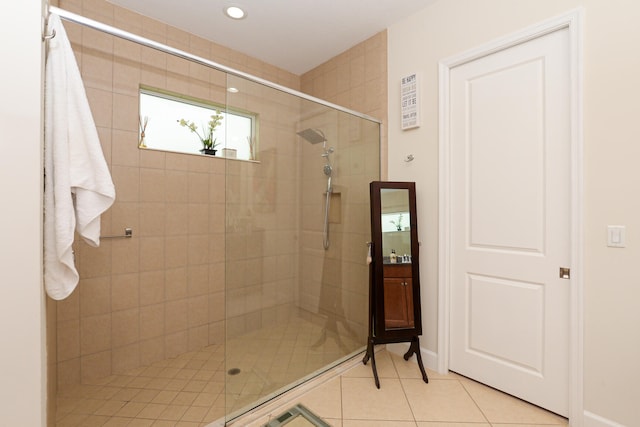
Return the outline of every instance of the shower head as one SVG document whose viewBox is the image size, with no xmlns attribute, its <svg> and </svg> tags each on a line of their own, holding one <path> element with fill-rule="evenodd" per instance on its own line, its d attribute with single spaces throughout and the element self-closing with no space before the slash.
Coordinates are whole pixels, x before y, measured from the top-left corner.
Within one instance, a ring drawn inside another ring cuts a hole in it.
<svg viewBox="0 0 640 427">
<path fill-rule="evenodd" d="M 309 128 L 296 133 L 300 136 L 312 144 L 323 143 L 327 141 L 325 135 L 321 130 L 317 129 L 313 129 Z"/>
</svg>

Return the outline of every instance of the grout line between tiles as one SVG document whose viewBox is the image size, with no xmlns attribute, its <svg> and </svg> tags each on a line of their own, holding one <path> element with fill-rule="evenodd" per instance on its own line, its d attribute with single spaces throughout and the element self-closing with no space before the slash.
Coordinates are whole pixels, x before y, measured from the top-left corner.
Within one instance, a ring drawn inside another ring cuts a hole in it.
<svg viewBox="0 0 640 427">
<path fill-rule="evenodd" d="M 415 413 L 412 406 L 407 394 L 404 383 L 400 377 L 399 373 L 395 364 L 395 361 L 391 357 L 391 361 L 396 371 L 396 374 L 400 383 L 404 396 L 406 402 L 411 412 L 413 419 L 415 425 L 417 426 L 417 422 Z"/>
<path fill-rule="evenodd" d="M 464 384 L 460 379 L 457 379 L 457 380 L 465 392 L 470 398 L 478 409 L 489 425 L 493 425 L 488 419 L 487 415 L 485 413 L 478 403 L 471 394 Z"/>
</svg>

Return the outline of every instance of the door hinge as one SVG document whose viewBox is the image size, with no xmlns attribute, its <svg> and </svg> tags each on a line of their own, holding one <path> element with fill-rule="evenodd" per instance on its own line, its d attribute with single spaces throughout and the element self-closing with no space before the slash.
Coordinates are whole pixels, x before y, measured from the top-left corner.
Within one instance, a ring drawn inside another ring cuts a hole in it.
<svg viewBox="0 0 640 427">
<path fill-rule="evenodd" d="M 562 267 L 560 267 L 559 272 L 559 277 L 562 279 L 570 279 L 570 268 Z"/>
</svg>

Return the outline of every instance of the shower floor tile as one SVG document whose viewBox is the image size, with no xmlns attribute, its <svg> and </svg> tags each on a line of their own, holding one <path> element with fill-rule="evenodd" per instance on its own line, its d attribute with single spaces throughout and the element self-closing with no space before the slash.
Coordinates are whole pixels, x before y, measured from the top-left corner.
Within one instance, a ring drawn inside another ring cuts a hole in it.
<svg viewBox="0 0 640 427">
<path fill-rule="evenodd" d="M 229 340 L 227 346 L 213 345 L 122 374 L 98 379 L 91 383 L 61 387 L 57 394 L 57 427 L 100 426 L 205 426 L 231 413 L 244 410 L 266 395 L 279 390 L 345 355 L 345 349 L 352 351 L 364 346 L 364 338 L 362 342 L 325 331 L 320 322 L 294 317 L 283 324 L 266 327 Z M 240 370 L 235 376 L 227 374 L 231 367 Z"/>
</svg>

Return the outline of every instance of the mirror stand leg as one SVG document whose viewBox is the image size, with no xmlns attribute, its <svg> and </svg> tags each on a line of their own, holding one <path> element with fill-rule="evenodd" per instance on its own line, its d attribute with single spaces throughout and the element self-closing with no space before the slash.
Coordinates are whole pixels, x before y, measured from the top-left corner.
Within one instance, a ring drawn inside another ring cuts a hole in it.
<svg viewBox="0 0 640 427">
<path fill-rule="evenodd" d="M 365 355 L 363 359 L 363 364 L 367 364 L 368 360 L 370 359 L 376 387 L 380 390 L 380 383 L 379 378 L 377 373 L 377 369 L 375 360 L 374 343 L 374 339 L 370 338 L 367 345 L 367 349 Z"/>
<path fill-rule="evenodd" d="M 422 375 L 423 381 L 428 384 L 428 377 L 424 368 L 421 355 L 419 343 L 419 338 L 416 336 L 412 338 L 410 346 L 407 352 L 404 356 L 404 360 L 408 361 L 412 354 L 415 354 L 417 359 L 418 365 Z"/>
<path fill-rule="evenodd" d="M 368 344 L 367 347 L 365 354 L 362 361 L 364 365 L 366 365 L 370 358 L 370 344 Z"/>
</svg>

